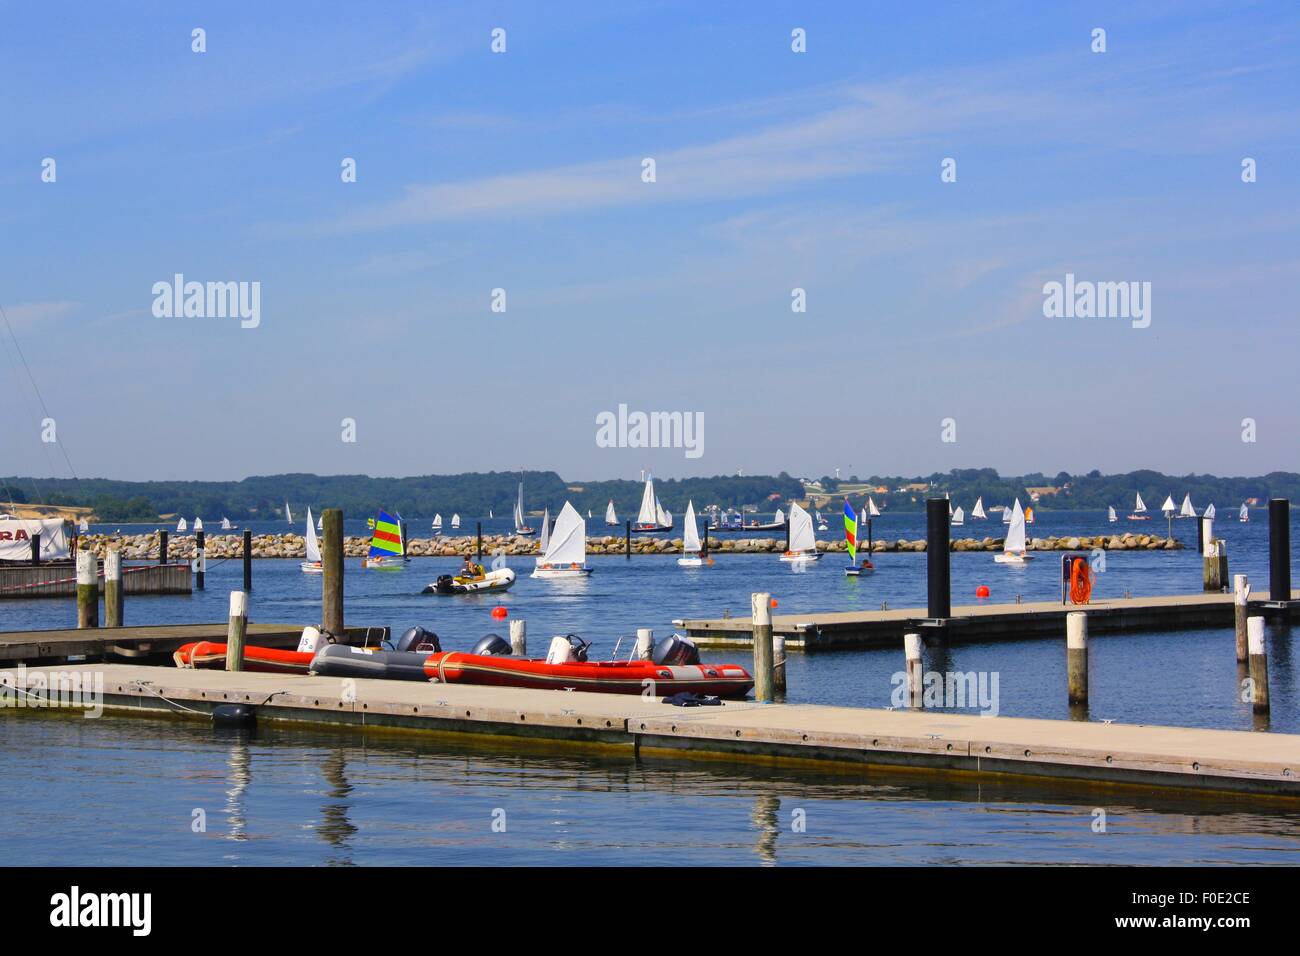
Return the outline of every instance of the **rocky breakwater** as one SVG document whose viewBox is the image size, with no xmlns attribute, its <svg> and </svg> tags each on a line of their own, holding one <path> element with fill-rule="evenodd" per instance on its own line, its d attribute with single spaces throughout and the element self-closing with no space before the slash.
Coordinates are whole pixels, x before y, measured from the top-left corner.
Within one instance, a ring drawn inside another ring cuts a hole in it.
<svg viewBox="0 0 1300 956">
<path fill-rule="evenodd" d="M 1181 542 L 1153 535 L 1127 533 L 1120 535 L 1033 538 L 1028 544 L 1030 550 L 1040 551 L 1181 549 Z M 110 548 L 119 548 L 126 560 L 158 560 L 159 539 L 156 533 L 117 536 L 87 535 L 79 538 L 79 547 L 91 549 L 102 559 Z M 470 536 L 412 539 L 408 544 L 408 554 L 413 557 L 459 557 L 476 553 L 476 537 Z M 306 540 L 300 535 L 289 532 L 253 536 L 252 551 L 255 558 L 304 558 Z M 785 549 L 785 538 L 726 538 L 711 538 L 709 546 L 712 553 L 779 553 Z M 536 555 L 540 551 L 536 538 L 507 535 L 484 536 L 482 545 L 486 556 Z M 208 561 L 242 558 L 242 535 L 214 534 L 206 537 L 205 545 Z M 631 539 L 632 552 L 638 555 L 681 552 L 682 539 L 644 536 Z M 1001 552 L 1004 538 L 957 538 L 950 543 L 953 552 Z M 589 554 L 624 554 L 625 544 L 623 536 L 589 536 L 586 546 Z M 872 552 L 925 552 L 925 539 L 875 540 Z M 194 556 L 195 543 L 193 535 L 169 535 L 168 555 L 170 560 L 187 560 Z M 359 558 L 368 554 L 368 537 L 350 536 L 345 538 L 345 556 Z M 817 542 L 820 551 L 845 552 L 845 541 Z"/>
</svg>

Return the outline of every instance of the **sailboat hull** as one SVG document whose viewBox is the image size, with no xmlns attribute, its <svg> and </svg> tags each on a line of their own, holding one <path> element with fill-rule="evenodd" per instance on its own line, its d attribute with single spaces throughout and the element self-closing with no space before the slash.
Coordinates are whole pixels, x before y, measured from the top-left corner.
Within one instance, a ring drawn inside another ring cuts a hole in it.
<svg viewBox="0 0 1300 956">
<path fill-rule="evenodd" d="M 1009 553 L 1005 552 L 994 556 L 995 563 L 1013 565 L 1023 565 L 1028 561 L 1033 559 L 1034 556 L 1027 554 Z"/>
<path fill-rule="evenodd" d="M 552 579 L 567 578 L 582 578 L 590 575 L 593 570 L 584 566 L 558 567 L 538 566 L 531 575 L 534 578 Z"/>
<path fill-rule="evenodd" d="M 787 563 L 791 563 L 810 562 L 818 560 L 823 556 L 821 552 L 788 552 L 781 555 L 780 561 Z"/>
<path fill-rule="evenodd" d="M 319 562 L 300 562 L 300 569 L 303 573 L 312 574 L 323 574 L 323 565 Z"/>
<path fill-rule="evenodd" d="M 407 559 L 399 557 L 389 557 L 378 556 L 364 558 L 362 564 L 363 569 L 376 570 L 404 570 Z"/>
<path fill-rule="evenodd" d="M 701 567 L 705 566 L 705 560 L 700 557 L 696 556 L 694 557 L 682 557 L 677 559 L 677 564 L 682 567 Z"/>
</svg>

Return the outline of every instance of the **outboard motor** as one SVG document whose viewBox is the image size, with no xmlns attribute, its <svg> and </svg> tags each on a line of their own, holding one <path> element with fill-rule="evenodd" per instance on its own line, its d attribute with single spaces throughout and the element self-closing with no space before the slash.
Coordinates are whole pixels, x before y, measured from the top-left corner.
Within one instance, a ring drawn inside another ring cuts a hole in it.
<svg viewBox="0 0 1300 956">
<path fill-rule="evenodd" d="M 440 642 L 437 635 L 420 626 L 414 626 L 405 630 L 394 646 L 394 650 L 401 652 L 422 652 L 437 653 L 441 652 Z"/>
<path fill-rule="evenodd" d="M 673 634 L 658 642 L 654 649 L 652 657 L 654 663 L 667 666 L 693 665 L 700 663 L 699 651 L 695 643 L 688 638 Z"/>
<path fill-rule="evenodd" d="M 510 656 L 512 652 L 512 645 L 498 634 L 487 634 L 476 643 L 470 652 L 475 655 L 492 656 Z"/>
</svg>

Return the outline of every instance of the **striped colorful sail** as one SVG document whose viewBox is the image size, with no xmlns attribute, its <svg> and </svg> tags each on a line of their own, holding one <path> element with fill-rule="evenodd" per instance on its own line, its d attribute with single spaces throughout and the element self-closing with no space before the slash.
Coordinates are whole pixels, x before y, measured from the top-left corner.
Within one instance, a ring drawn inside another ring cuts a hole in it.
<svg viewBox="0 0 1300 956">
<path fill-rule="evenodd" d="M 844 508 L 844 515 L 845 537 L 851 566 L 856 563 L 857 529 L 857 516 L 846 496 Z"/>
<path fill-rule="evenodd" d="M 373 534 L 368 555 L 372 557 L 383 556 L 402 556 L 401 530 L 397 519 L 381 510 L 373 522 Z"/>
</svg>

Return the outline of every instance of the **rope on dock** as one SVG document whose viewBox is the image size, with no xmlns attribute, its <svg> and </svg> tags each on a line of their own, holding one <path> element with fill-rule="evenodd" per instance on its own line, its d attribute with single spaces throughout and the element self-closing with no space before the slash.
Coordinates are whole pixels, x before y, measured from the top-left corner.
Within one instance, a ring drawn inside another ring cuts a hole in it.
<svg viewBox="0 0 1300 956">
<path fill-rule="evenodd" d="M 168 698 L 156 689 L 151 681 L 137 681 L 130 682 L 142 690 L 147 691 L 177 709 L 201 716 L 212 717 L 210 713 L 191 708 Z M 278 690 L 268 695 L 264 700 L 253 706 L 262 706 L 269 702 L 277 695 L 288 693 L 284 690 Z"/>
</svg>

